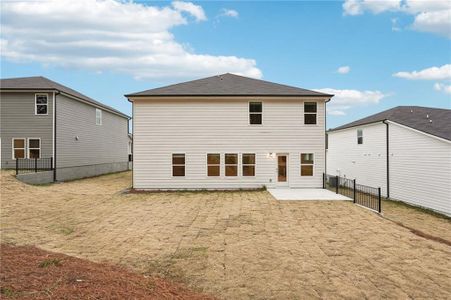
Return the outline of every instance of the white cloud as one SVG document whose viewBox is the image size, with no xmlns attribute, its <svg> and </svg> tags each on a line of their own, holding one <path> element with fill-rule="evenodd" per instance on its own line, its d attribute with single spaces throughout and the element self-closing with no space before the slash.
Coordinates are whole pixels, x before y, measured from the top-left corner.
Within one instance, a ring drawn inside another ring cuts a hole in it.
<svg viewBox="0 0 451 300">
<path fill-rule="evenodd" d="M 337 71 L 338 73 L 342 74 L 346 74 L 350 72 L 351 68 L 348 66 L 342 66 L 338 68 Z"/>
<path fill-rule="evenodd" d="M 236 18 L 238 18 L 239 14 L 238 11 L 232 9 L 228 9 L 224 8 L 221 13 L 220 16 Z"/>
<path fill-rule="evenodd" d="M 345 115 L 347 110 L 357 107 L 362 106 L 378 104 L 382 98 L 389 96 L 379 91 L 360 91 L 358 90 L 342 89 L 324 88 L 322 89 L 318 89 L 317 91 L 329 94 L 333 94 L 335 95 L 332 99 L 327 106 L 328 114 L 333 115 Z"/>
<path fill-rule="evenodd" d="M 182 12 L 186 12 L 190 14 L 195 17 L 197 21 L 203 21 L 207 20 L 207 18 L 204 11 L 202 7 L 194 4 L 190 2 L 177 1 L 173 1 L 172 5 L 175 9 L 176 10 Z"/>
<path fill-rule="evenodd" d="M 345 0 L 343 7 L 343 11 L 344 15 L 360 15 L 367 11 L 376 14 L 389 11 L 394 12 L 400 12 L 414 16 L 415 18 L 411 28 L 418 31 L 429 32 L 451 38 L 451 6 L 449 0 L 431 0 L 427 1 L 411 0 Z M 401 28 L 394 27 L 397 32 Z"/>
<path fill-rule="evenodd" d="M 434 85 L 434 89 L 437 91 L 443 92 L 449 94 L 451 94 L 451 85 L 447 84 L 439 83 L 435 83 Z"/>
<path fill-rule="evenodd" d="M 169 79 L 199 77 L 228 72 L 259 78 L 263 75 L 256 65 L 255 60 L 233 56 L 220 56 L 194 53 L 192 50 L 176 41 L 170 30 L 175 27 L 189 24 L 184 14 L 193 15 L 198 22 L 206 18 L 200 6 L 185 5 L 179 1 L 165 7 L 147 6 L 132 2 L 109 0 L 51 0 L 49 1 L 34 1 L 2 2 L 0 11 L 1 27 L 1 35 L 0 42 L 2 59 L 13 61 L 37 62 L 46 65 L 88 69 L 95 72 L 110 71 L 130 74 L 137 78 Z"/>
<path fill-rule="evenodd" d="M 447 64 L 440 67 L 432 67 L 417 71 L 408 72 L 404 71 L 393 74 L 393 76 L 406 79 L 413 80 L 451 80 L 451 64 Z"/>
</svg>

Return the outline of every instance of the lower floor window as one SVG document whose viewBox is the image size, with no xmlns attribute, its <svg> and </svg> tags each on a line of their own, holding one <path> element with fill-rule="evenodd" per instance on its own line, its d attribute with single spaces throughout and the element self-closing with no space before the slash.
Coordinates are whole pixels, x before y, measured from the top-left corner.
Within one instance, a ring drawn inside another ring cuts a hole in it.
<svg viewBox="0 0 451 300">
<path fill-rule="evenodd" d="M 28 158 L 40 158 L 40 153 L 41 148 L 40 139 L 33 138 L 29 138 L 28 141 Z"/>
<path fill-rule="evenodd" d="M 243 176 L 255 176 L 255 154 L 248 153 L 244 153 L 243 155 L 242 153 L 242 166 Z"/>
<path fill-rule="evenodd" d="M 172 175 L 175 176 L 185 176 L 185 154 L 172 154 Z"/>
<path fill-rule="evenodd" d="M 208 176 L 220 176 L 220 154 L 207 154 L 207 170 Z"/>
<path fill-rule="evenodd" d="M 302 153 L 301 156 L 301 176 L 313 176 L 314 158 L 314 157 L 313 153 Z"/>
<path fill-rule="evenodd" d="M 13 139 L 13 159 L 21 158 L 25 158 L 25 139 L 23 138 L 16 138 L 18 139 Z"/>
<path fill-rule="evenodd" d="M 228 176 L 237 176 L 238 174 L 238 154 L 234 154 L 229 153 L 225 154 L 225 175 Z"/>
</svg>

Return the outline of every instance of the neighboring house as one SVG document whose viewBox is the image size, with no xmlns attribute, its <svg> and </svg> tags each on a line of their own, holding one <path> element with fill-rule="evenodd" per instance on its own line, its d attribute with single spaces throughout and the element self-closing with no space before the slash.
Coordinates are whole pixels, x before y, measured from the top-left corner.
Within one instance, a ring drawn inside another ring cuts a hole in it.
<svg viewBox="0 0 451 300">
<path fill-rule="evenodd" d="M 43 77 L 28 77 L 22 78 L 1 79 L 0 84 L 0 95 L 1 125 L 0 129 L 1 145 L 1 168 L 16 168 L 16 158 L 53 158 L 55 168 L 55 179 L 61 181 L 128 169 L 128 116 L 110 107 L 96 101 L 69 88 Z"/>
<path fill-rule="evenodd" d="M 451 110 L 412 106 L 399 106 L 328 131 L 327 174 L 344 176 L 355 180 L 359 183 L 376 187 L 381 187 L 383 195 L 393 199 L 428 208 L 451 216 Z"/>
<path fill-rule="evenodd" d="M 227 189 L 272 187 L 322 188 L 322 175 L 325 170 L 325 118 L 326 104 L 333 95 L 298 88 L 230 74 L 225 74 L 126 95 L 133 105 L 133 188 L 138 189 Z"/>
</svg>

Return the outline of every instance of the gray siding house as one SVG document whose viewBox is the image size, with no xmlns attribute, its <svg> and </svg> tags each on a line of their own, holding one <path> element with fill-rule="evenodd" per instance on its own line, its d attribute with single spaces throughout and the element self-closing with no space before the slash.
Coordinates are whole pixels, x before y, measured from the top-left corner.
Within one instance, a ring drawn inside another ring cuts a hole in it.
<svg viewBox="0 0 451 300">
<path fill-rule="evenodd" d="M 1 79 L 0 84 L 0 111 L 1 115 L 0 134 L 0 156 L 2 169 L 11 169 L 16 167 L 16 158 L 52 158 L 55 167 L 54 180 L 61 181 L 104 174 L 128 169 L 128 125 L 130 117 L 121 112 L 92 99 L 74 90 L 43 77 L 27 77 L 21 78 Z"/>
</svg>

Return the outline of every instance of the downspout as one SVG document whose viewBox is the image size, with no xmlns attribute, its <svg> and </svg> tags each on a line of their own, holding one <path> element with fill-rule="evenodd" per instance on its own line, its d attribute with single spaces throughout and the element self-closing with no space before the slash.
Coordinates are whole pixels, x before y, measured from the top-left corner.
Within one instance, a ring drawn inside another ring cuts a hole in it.
<svg viewBox="0 0 451 300">
<path fill-rule="evenodd" d="M 57 109 L 56 108 L 56 98 L 60 93 L 60 91 L 56 90 L 56 92 L 54 92 L 54 104 L 53 102 L 54 110 L 54 127 L 53 125 L 54 131 L 54 138 L 53 147 L 54 147 L 53 151 L 54 155 L 53 160 L 53 181 L 56 182 L 57 178 L 57 173 L 56 169 L 57 161 L 57 124 L 56 119 L 57 121 L 56 113 Z"/>
<path fill-rule="evenodd" d="M 386 197 L 389 198 L 390 196 L 390 173 L 389 154 L 389 124 L 386 119 L 382 121 L 385 125 L 386 123 L 386 179 L 387 183 L 386 181 L 387 188 L 386 186 L 387 193 Z"/>
</svg>

